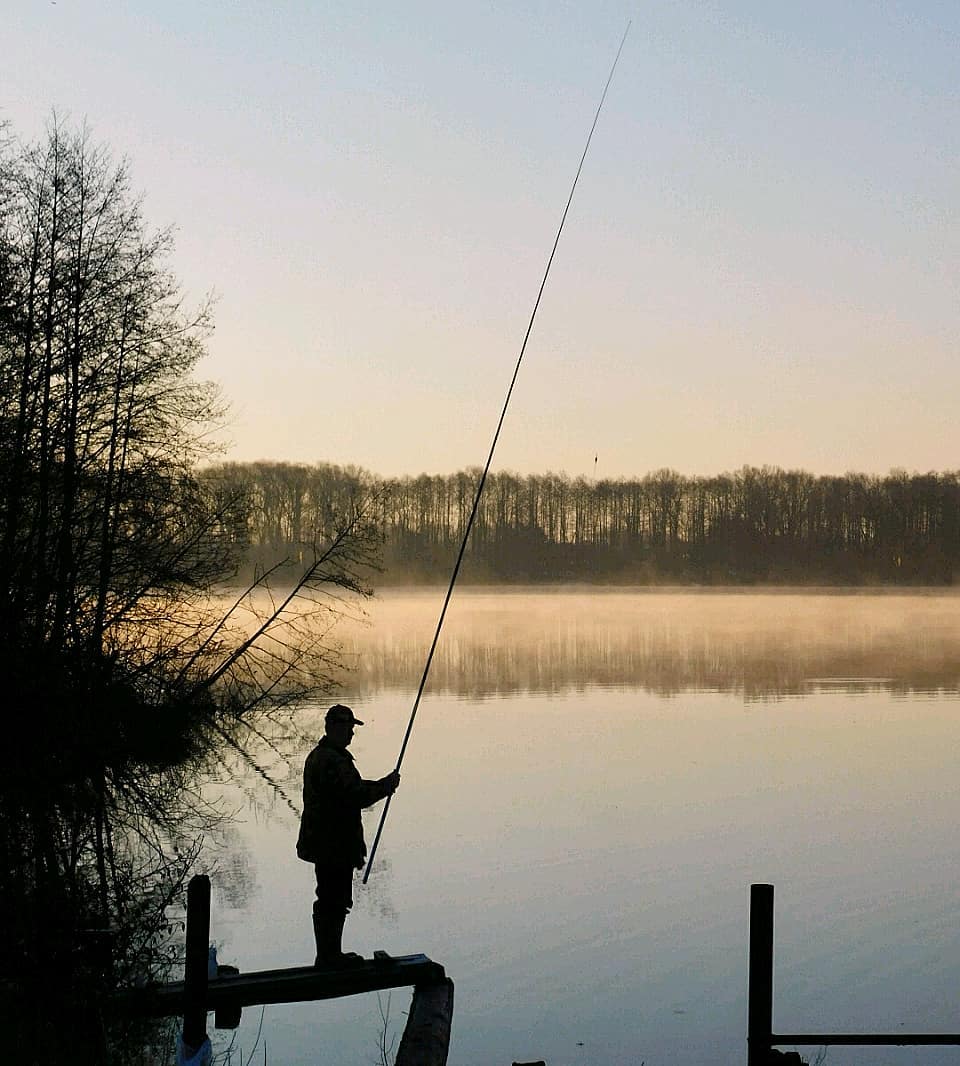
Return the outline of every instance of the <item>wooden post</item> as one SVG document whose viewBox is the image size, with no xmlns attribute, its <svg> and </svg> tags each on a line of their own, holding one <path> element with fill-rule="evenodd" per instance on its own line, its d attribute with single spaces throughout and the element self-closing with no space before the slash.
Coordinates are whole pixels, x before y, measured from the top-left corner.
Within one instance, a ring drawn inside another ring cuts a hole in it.
<svg viewBox="0 0 960 1066">
<path fill-rule="evenodd" d="M 196 1054 L 206 1039 L 206 1008 L 209 946 L 210 904 L 211 890 L 209 876 L 196 874 L 189 882 L 187 895 L 186 952 L 184 984 L 184 1011 L 183 1042 L 190 1054 Z"/>
<path fill-rule="evenodd" d="M 768 1066 L 771 1055 L 773 1030 L 774 905 L 774 886 L 766 884 L 752 884 L 750 898 L 748 999 L 748 1049 L 747 1066 Z"/>
<path fill-rule="evenodd" d="M 454 990 L 452 979 L 446 978 L 442 981 L 416 985 L 407 1021 L 395 1059 L 395 1066 L 446 1066 L 452 1021 Z"/>
</svg>

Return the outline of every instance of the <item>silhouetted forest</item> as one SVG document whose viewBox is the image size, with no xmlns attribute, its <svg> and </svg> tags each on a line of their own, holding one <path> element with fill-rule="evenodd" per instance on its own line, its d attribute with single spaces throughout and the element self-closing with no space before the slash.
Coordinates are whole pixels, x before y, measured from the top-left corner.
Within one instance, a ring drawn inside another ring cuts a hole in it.
<svg viewBox="0 0 960 1066">
<path fill-rule="evenodd" d="M 525 476 L 492 472 L 487 482 L 464 565 L 463 579 L 476 582 L 553 582 L 755 584 L 951 585 L 960 547 L 960 472 L 914 474 L 895 470 L 886 475 L 817 476 L 805 471 L 749 467 L 716 476 L 687 476 L 665 468 L 638 478 L 595 480 L 552 473 Z M 383 480 L 356 467 L 257 462 L 223 464 L 204 473 L 220 490 L 244 501 L 232 532 L 250 567 L 267 567 L 286 559 L 297 561 L 327 530 L 333 516 L 374 495 L 382 543 L 383 583 L 443 581 L 449 573 L 472 505 L 480 470 Z"/>
</svg>

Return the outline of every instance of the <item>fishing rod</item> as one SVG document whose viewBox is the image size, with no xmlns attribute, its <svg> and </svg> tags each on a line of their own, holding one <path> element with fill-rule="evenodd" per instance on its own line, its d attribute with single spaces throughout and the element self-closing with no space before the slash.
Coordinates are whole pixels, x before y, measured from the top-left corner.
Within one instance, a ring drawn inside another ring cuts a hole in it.
<svg viewBox="0 0 960 1066">
<path fill-rule="evenodd" d="M 394 771 L 399 772 L 426 684 L 445 618 L 479 506 L 485 484 L 523 358 L 569 210 L 603 105 L 631 25 L 628 21 L 598 104 L 563 212 L 526 330 L 489 451 L 461 542 L 413 706 Z M 392 799 L 391 793 L 387 797 L 361 883 L 367 884 Z"/>
</svg>

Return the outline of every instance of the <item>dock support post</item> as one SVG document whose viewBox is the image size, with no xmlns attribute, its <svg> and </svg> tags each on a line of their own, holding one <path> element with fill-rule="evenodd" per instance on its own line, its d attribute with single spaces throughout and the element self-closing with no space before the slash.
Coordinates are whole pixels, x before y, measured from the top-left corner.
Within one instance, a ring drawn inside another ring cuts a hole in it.
<svg viewBox="0 0 960 1066">
<path fill-rule="evenodd" d="M 447 1062 L 453 1011 L 454 987 L 451 979 L 445 977 L 442 981 L 416 985 L 407 1021 L 395 1059 L 395 1066 L 444 1066 Z"/>
<path fill-rule="evenodd" d="M 188 885 L 187 900 L 185 973 L 184 978 L 184 1010 L 183 1043 L 190 1053 L 194 1054 L 201 1048 L 206 1038 L 206 1004 L 207 992 L 211 887 L 209 877 L 203 874 L 192 877 Z"/>
<path fill-rule="evenodd" d="M 772 1049 L 773 1021 L 774 911 L 774 886 L 769 884 L 752 884 L 750 898 L 748 996 L 748 1047 L 747 1066 L 768 1066 Z"/>
</svg>

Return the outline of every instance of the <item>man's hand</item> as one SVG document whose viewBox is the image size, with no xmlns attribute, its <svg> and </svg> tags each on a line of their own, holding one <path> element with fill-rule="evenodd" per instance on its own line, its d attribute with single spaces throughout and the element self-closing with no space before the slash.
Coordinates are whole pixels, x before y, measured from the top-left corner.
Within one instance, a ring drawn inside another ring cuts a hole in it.
<svg viewBox="0 0 960 1066">
<path fill-rule="evenodd" d="M 383 784 L 387 791 L 388 795 L 396 791 L 400 783 L 400 776 L 399 771 L 395 770 L 381 780 L 381 784 Z"/>
</svg>

